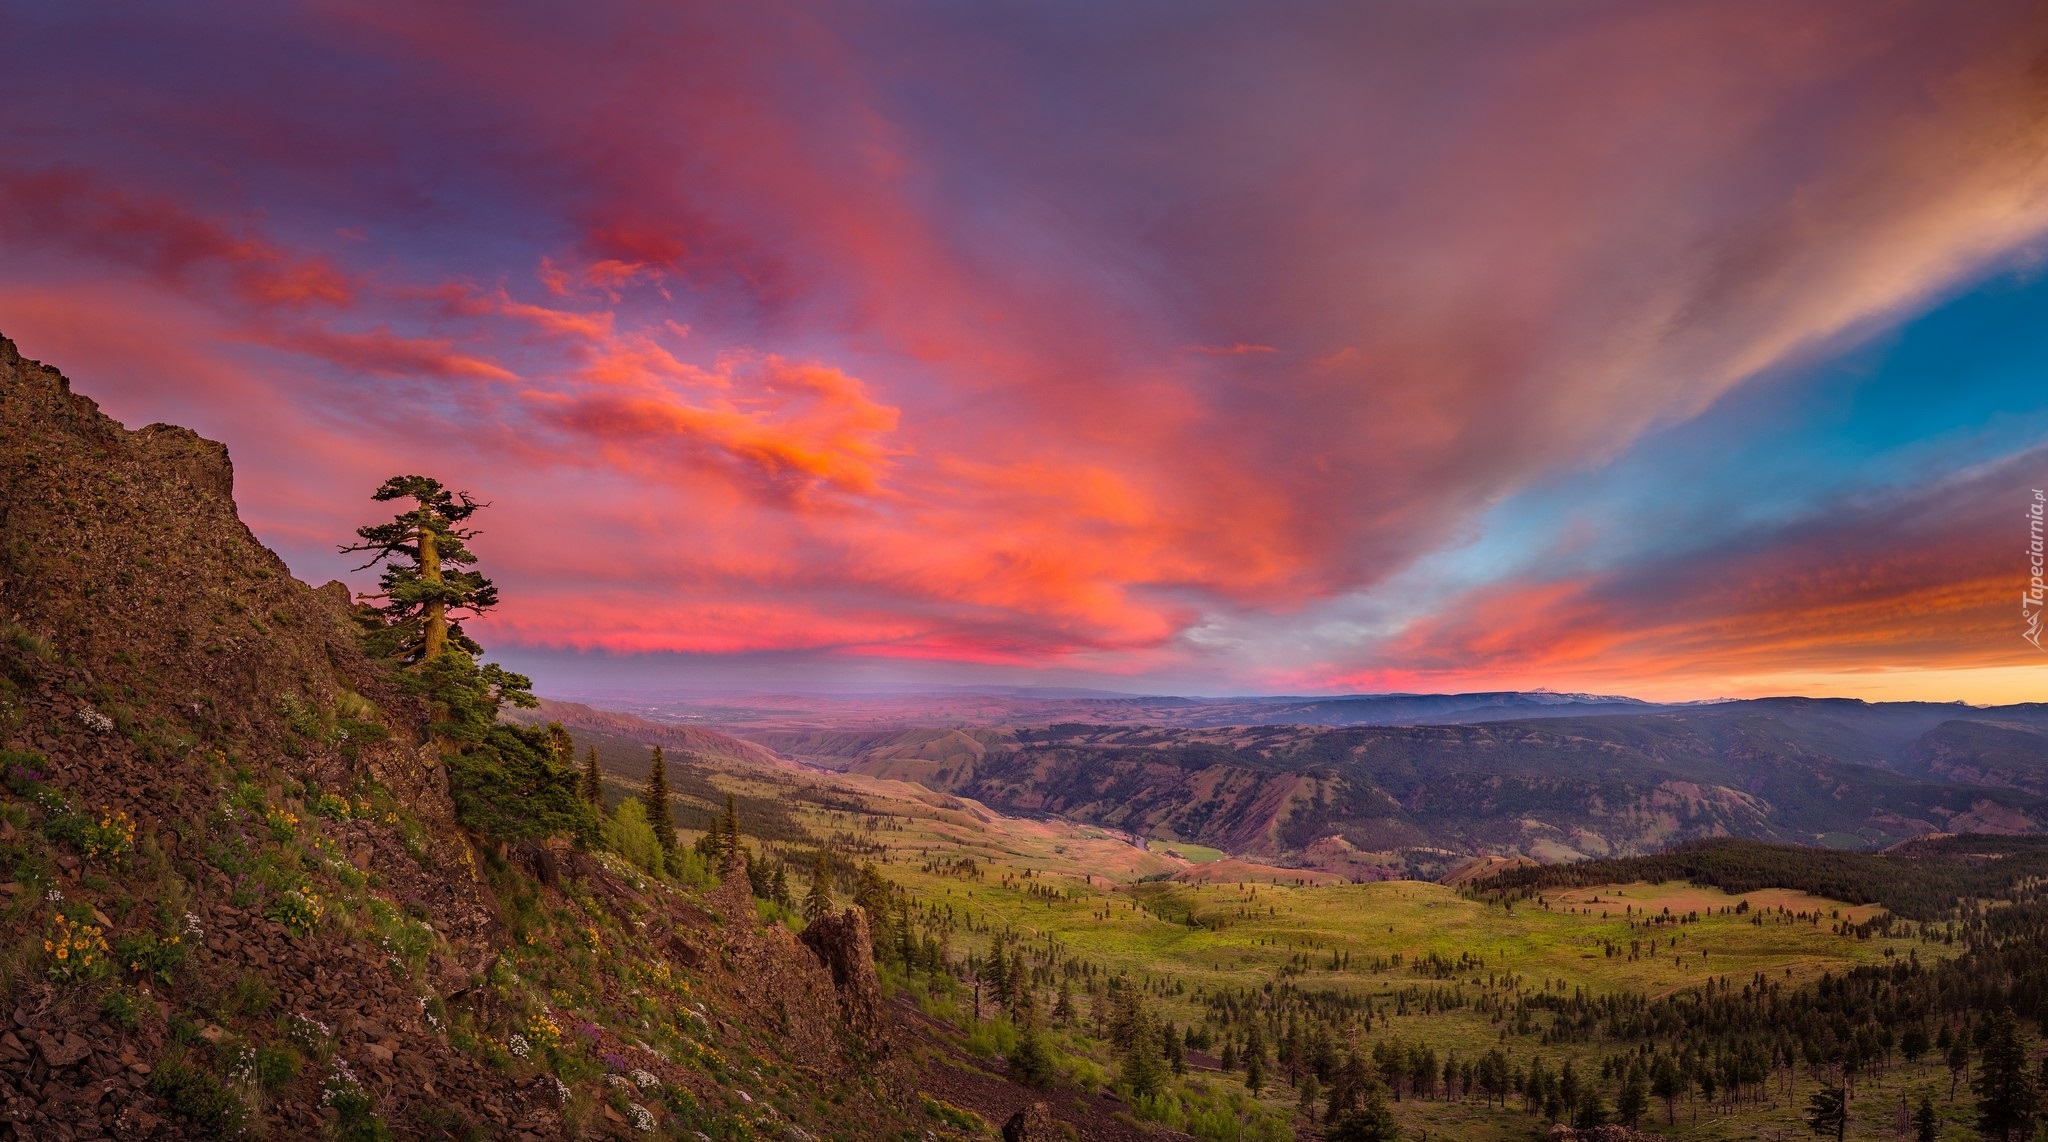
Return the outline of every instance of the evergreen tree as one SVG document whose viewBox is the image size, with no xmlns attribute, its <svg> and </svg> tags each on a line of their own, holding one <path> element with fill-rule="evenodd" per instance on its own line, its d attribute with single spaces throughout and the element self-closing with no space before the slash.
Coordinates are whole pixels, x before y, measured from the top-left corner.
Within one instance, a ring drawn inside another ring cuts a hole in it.
<svg viewBox="0 0 2048 1142">
<path fill-rule="evenodd" d="M 1939 1134 L 1939 1123 L 1931 1096 L 1924 1093 L 1914 1117 L 1915 1133 L 1916 1142 L 1935 1142 Z"/>
<path fill-rule="evenodd" d="M 991 949 L 990 954 L 984 962 L 979 977 L 987 982 L 991 999 L 999 1012 L 1007 1010 L 1011 1001 L 1011 989 L 1008 977 L 1008 962 L 1006 954 L 999 945 Z"/>
<path fill-rule="evenodd" d="M 821 853 L 815 863 L 802 912 L 807 923 L 832 913 L 834 906 L 825 857 Z"/>
<path fill-rule="evenodd" d="M 550 751 L 554 762 L 564 767 L 574 767 L 575 760 L 572 737 L 565 727 L 558 721 L 550 721 L 545 728 Z"/>
<path fill-rule="evenodd" d="M 1063 979 L 1059 986 L 1056 1003 L 1052 1015 L 1055 1025 L 1063 1027 L 1071 1025 L 1075 1016 L 1075 1010 L 1070 989 L 1067 983 Z"/>
<path fill-rule="evenodd" d="M 1311 1125 L 1316 1122 L 1318 1105 L 1321 1095 L 1321 1084 L 1314 1071 L 1309 1069 L 1304 1075 L 1299 1085 L 1299 1104 L 1300 1112 Z"/>
<path fill-rule="evenodd" d="M 1616 1104 L 1616 1116 L 1621 1123 L 1632 1128 L 1636 1127 L 1648 1107 L 1649 1092 L 1642 1069 L 1639 1065 L 1630 1067 L 1622 1085 Z"/>
<path fill-rule="evenodd" d="M 1265 1067 L 1258 1054 L 1247 1052 L 1245 1056 L 1245 1087 L 1255 1096 L 1261 1092 L 1265 1081 Z"/>
<path fill-rule="evenodd" d="M 1675 1124 L 1675 1105 L 1678 1098 L 1685 1090 L 1687 1085 L 1676 1063 L 1670 1055 L 1660 1053 L 1652 1067 L 1651 1092 L 1667 1104 L 1667 1124 Z"/>
<path fill-rule="evenodd" d="M 597 819 L 578 795 L 574 764 L 560 755 L 560 738 L 544 729 L 508 725 L 497 720 L 503 704 L 534 708 L 530 679 L 493 664 L 476 662 L 483 649 L 463 633 L 456 613 L 479 614 L 498 603 L 496 587 L 478 572 L 462 569 L 475 562 L 463 543 L 476 533 L 462 525 L 483 505 L 424 476 L 399 476 L 386 481 L 373 496 L 378 501 L 411 500 L 414 506 L 387 523 L 357 528 L 359 543 L 343 546 L 342 551 L 372 553 L 364 568 L 383 564 L 381 606 L 362 605 L 356 610 L 366 652 L 393 664 L 397 683 L 424 699 L 430 713 L 429 735 L 445 760 L 458 823 L 472 832 L 503 841 L 567 834 L 586 844 L 597 838 Z"/>
<path fill-rule="evenodd" d="M 1972 1087 L 1977 1096 L 1977 1129 L 1984 1138 L 2010 1142 L 2031 1137 L 2037 1112 L 2037 1093 L 2027 1048 L 2011 1009 L 2003 1009 L 1991 1020 L 1989 1036 L 1984 1044 Z"/>
<path fill-rule="evenodd" d="M 1346 1111 L 1329 1119 L 1326 1135 L 1328 1142 L 1398 1142 L 1402 1134 L 1388 1104 L 1385 1087 L 1374 1080 L 1364 1095 L 1360 1109 Z"/>
<path fill-rule="evenodd" d="M 596 809 L 603 809 L 603 785 L 596 746 L 592 745 L 588 748 L 581 776 L 580 792 L 583 799 Z"/>
<path fill-rule="evenodd" d="M 768 899 L 785 908 L 792 906 L 793 902 L 788 883 L 785 862 L 778 861 L 773 872 Z"/>
<path fill-rule="evenodd" d="M 1849 1107 L 1846 1087 L 1839 1085 L 1828 1085 L 1810 1096 L 1804 1118 L 1812 1132 L 1818 1135 L 1833 1135 L 1837 1142 L 1841 1142 L 1845 1135 Z"/>
<path fill-rule="evenodd" d="M 454 613 L 481 614 L 498 603 L 496 586 L 476 571 L 460 569 L 476 561 L 463 542 L 478 533 L 461 525 L 484 506 L 465 493 L 451 493 L 433 478 L 409 475 L 391 477 L 372 494 L 375 501 L 411 500 L 414 506 L 389 522 L 357 528 L 360 542 L 340 547 L 344 553 L 370 553 L 373 557 L 357 571 L 384 563 L 380 584 L 385 605 L 377 609 L 398 658 L 413 664 L 434 660 L 451 645 L 477 656 L 483 649 L 464 634 Z"/>
<path fill-rule="evenodd" d="M 1141 1004 L 1135 1004 L 1128 1046 L 1121 1059 L 1121 1079 L 1133 1099 L 1149 1097 L 1159 1094 L 1164 1088 L 1167 1076 L 1158 1026 L 1147 1009 Z"/>
<path fill-rule="evenodd" d="M 656 836 L 666 858 L 672 859 L 678 843 L 672 812 L 672 802 L 668 785 L 665 759 L 661 747 L 655 746 L 652 751 L 649 774 L 642 798 L 650 825 L 654 828 Z"/>
<path fill-rule="evenodd" d="M 1040 1024 L 1036 1002 L 1028 989 L 1023 989 L 1024 998 L 1017 1011 L 1018 1027 L 1017 1043 L 1008 1058 L 1010 1075 L 1027 1086 L 1045 1086 L 1055 1077 L 1053 1057 Z"/>
</svg>

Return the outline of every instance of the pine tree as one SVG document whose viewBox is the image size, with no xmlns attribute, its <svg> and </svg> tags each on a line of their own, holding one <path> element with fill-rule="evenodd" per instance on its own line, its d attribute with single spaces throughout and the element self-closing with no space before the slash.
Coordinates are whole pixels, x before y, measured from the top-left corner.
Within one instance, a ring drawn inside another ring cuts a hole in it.
<svg viewBox="0 0 2048 1142">
<path fill-rule="evenodd" d="M 1303 1077 L 1299 1086 L 1300 1113 L 1312 1124 L 1316 1123 L 1318 1106 L 1321 1095 L 1321 1085 L 1314 1071 L 1310 1069 Z"/>
<path fill-rule="evenodd" d="M 1622 1124 L 1634 1128 L 1648 1108 L 1649 1094 L 1642 1068 L 1638 1066 L 1631 1066 L 1621 1088 L 1616 1105 L 1616 1116 Z"/>
<path fill-rule="evenodd" d="M 1924 1093 L 1914 1118 L 1916 1142 L 1935 1142 L 1939 1135 L 1939 1121 L 1930 1095 Z"/>
<path fill-rule="evenodd" d="M 380 584 L 385 605 L 378 609 L 388 632 L 395 637 L 396 656 L 413 663 L 430 661 L 440 656 L 451 644 L 475 656 L 483 649 L 465 635 L 453 614 L 464 611 L 477 616 L 497 604 L 497 588 L 477 571 L 459 569 L 476 561 L 463 542 L 478 533 L 461 525 L 484 506 L 465 493 L 449 493 L 438 481 L 420 475 L 391 477 L 372 494 L 375 501 L 412 500 L 415 506 L 387 523 L 357 528 L 358 543 L 341 547 L 342 552 L 372 553 L 372 558 L 357 571 L 385 563 Z"/>
<path fill-rule="evenodd" d="M 1398 1142 L 1401 1136 L 1400 1128 L 1389 1107 L 1385 1087 L 1374 1081 L 1365 1095 L 1361 1109 L 1347 1111 L 1331 1119 L 1326 1134 L 1327 1142 Z"/>
<path fill-rule="evenodd" d="M 1054 1076 L 1053 1058 L 1040 1023 L 1035 1000 L 1027 988 L 1023 993 L 1023 999 L 1016 1012 L 1018 1034 L 1016 1045 L 1008 1057 L 1010 1075 L 1027 1086 L 1045 1086 Z"/>
<path fill-rule="evenodd" d="M 2005 1141 L 2031 1138 L 2035 1121 L 2038 1097 L 2027 1048 L 2011 1009 L 2002 1009 L 1992 1020 L 1989 1037 L 1984 1044 L 1972 1088 L 1977 1095 L 1977 1129 L 1984 1138 Z"/>
<path fill-rule="evenodd" d="M 1660 1053 L 1652 1067 L 1651 1088 L 1655 1095 L 1667 1103 L 1667 1124 L 1675 1124 L 1675 1103 L 1680 1094 L 1684 1093 L 1685 1084 L 1677 1065 L 1670 1055 Z"/>
<path fill-rule="evenodd" d="M 661 846 L 665 859 L 672 859 L 678 843 L 673 817 L 664 756 L 661 747 L 655 745 L 652 752 L 649 775 L 642 798 L 651 825 Z"/>
<path fill-rule="evenodd" d="M 1809 1098 L 1804 1118 L 1812 1132 L 1818 1135 L 1833 1135 L 1837 1142 L 1841 1142 L 1845 1135 L 1848 1112 L 1848 1100 L 1845 1086 L 1831 1085 L 1823 1087 Z"/>
<path fill-rule="evenodd" d="M 1008 963 L 1006 955 L 1001 946 L 991 948 L 991 954 L 983 963 L 978 977 L 987 980 L 990 997 L 999 1012 L 1008 1009 L 1011 999 L 1010 982 L 1007 976 Z"/>
<path fill-rule="evenodd" d="M 601 809 L 603 804 L 603 785 L 596 746 L 592 745 L 588 748 L 582 773 L 580 791 L 582 798 L 596 808 Z"/>
<path fill-rule="evenodd" d="M 574 767 L 575 760 L 572 737 L 565 727 L 558 721 L 551 721 L 544 727 L 553 761 L 558 765 L 565 767 Z"/>
<path fill-rule="evenodd" d="M 815 862 L 803 908 L 803 914 L 807 924 L 833 912 L 834 906 L 825 858 L 821 854 Z"/>
<path fill-rule="evenodd" d="M 779 906 L 788 907 L 793 903 L 788 884 L 785 862 L 778 861 L 772 876 L 768 898 Z"/>
<path fill-rule="evenodd" d="M 561 751 L 565 735 L 499 722 L 502 706 L 536 707 L 529 679 L 493 663 L 478 663 L 482 648 L 463 633 L 457 614 L 481 614 L 498 603 L 496 587 L 479 573 L 465 568 L 476 561 L 463 542 L 477 533 L 462 525 L 484 506 L 462 493 L 448 493 L 437 481 L 421 476 L 398 476 L 386 481 L 373 496 L 378 501 L 411 500 L 415 506 L 385 523 L 357 528 L 358 542 L 340 550 L 372 554 L 365 568 L 383 564 L 381 606 L 360 605 L 356 613 L 367 653 L 404 667 L 394 680 L 426 701 L 431 739 L 444 760 L 458 824 L 473 833 L 505 842 L 567 833 L 587 842 L 597 839 L 598 820 L 578 794 L 578 773 Z"/>
<path fill-rule="evenodd" d="M 1166 1072 L 1158 1026 L 1149 1012 L 1140 1004 L 1136 1010 L 1129 1047 L 1124 1053 L 1121 1069 L 1121 1079 L 1133 1099 L 1151 1097 L 1160 1093 L 1166 1082 Z"/>
</svg>

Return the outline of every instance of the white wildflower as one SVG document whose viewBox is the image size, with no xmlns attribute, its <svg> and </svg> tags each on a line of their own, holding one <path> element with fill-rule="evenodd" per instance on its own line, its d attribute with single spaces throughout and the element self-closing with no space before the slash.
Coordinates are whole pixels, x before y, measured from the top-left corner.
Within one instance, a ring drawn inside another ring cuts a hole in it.
<svg viewBox="0 0 2048 1142">
<path fill-rule="evenodd" d="M 656 1126 L 656 1121 L 652 1113 L 644 1107 L 635 1103 L 628 1103 L 627 1115 L 636 1129 L 644 1133 L 652 1133 Z"/>
<path fill-rule="evenodd" d="M 530 1054 L 531 1046 L 527 1039 L 522 1034 L 512 1033 L 507 1042 L 507 1049 L 514 1057 L 525 1059 Z"/>
<path fill-rule="evenodd" d="M 629 1073 L 631 1078 L 641 1089 L 651 1089 L 661 1084 L 660 1080 L 648 1071 L 636 1069 Z"/>
<path fill-rule="evenodd" d="M 349 1066 L 339 1055 L 333 1059 L 333 1069 L 324 1085 L 322 1103 L 330 1106 L 339 1097 L 359 1091 L 360 1087 L 359 1081 Z"/>
<path fill-rule="evenodd" d="M 64 897 L 62 892 L 57 889 L 51 889 L 46 894 L 46 901 L 53 903 L 58 903 L 63 901 Z"/>
<path fill-rule="evenodd" d="M 90 707 L 84 707 L 79 712 L 79 720 L 89 729 L 97 734 L 105 734 L 112 731 L 115 727 L 114 720 Z"/>
<path fill-rule="evenodd" d="M 572 1094 L 571 1089 L 561 1080 L 556 1076 L 548 1075 L 549 1080 L 553 1083 L 560 1102 L 565 1105 L 569 1102 Z"/>
</svg>

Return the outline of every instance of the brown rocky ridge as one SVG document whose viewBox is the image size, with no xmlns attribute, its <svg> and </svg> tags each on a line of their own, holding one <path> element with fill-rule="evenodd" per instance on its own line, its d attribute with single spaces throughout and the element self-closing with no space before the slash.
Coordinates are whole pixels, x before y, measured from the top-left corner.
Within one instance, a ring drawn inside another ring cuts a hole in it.
<svg viewBox="0 0 2048 1142">
<path fill-rule="evenodd" d="M 700 894 L 647 878 L 621 860 L 556 842 L 490 844 L 459 828 L 422 705 L 360 651 L 347 589 L 302 585 L 236 516 L 227 450 L 180 427 L 122 428 L 63 378 L 0 340 L 0 812 L 0 1135 L 41 1140 L 254 1137 L 516 1139 L 620 1137 L 855 1139 L 950 1135 L 925 1117 L 903 1066 L 888 1057 L 891 1034 L 856 910 L 801 940 L 780 925 L 759 925 L 746 885 Z"/>
</svg>

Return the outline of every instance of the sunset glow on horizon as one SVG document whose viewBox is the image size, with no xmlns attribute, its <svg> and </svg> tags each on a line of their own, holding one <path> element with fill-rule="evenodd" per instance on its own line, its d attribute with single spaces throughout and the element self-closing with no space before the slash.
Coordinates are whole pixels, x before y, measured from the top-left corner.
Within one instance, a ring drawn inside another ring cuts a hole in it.
<svg viewBox="0 0 2048 1142">
<path fill-rule="evenodd" d="M 506 601 L 470 631 L 543 690 L 991 682 L 1200 693 L 1559 689 L 1671 700 L 1780 693 L 1987 703 L 2048 700 L 2048 656 L 2025 640 L 2029 506 L 2048 469 L 2048 17 L 2030 3 L 1635 3 L 1022 6 L 601 3 L 564 10 L 340 1 L 305 5 L 57 6 L 0 14 L 13 63 L 0 84 L 0 331 L 125 423 L 179 422 L 230 446 L 243 514 L 304 580 L 373 584 L 338 553 L 387 475 L 420 471 L 491 502 L 474 547 Z"/>
</svg>

